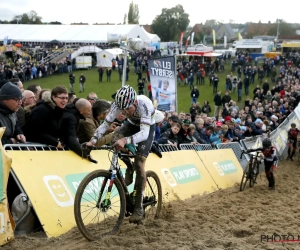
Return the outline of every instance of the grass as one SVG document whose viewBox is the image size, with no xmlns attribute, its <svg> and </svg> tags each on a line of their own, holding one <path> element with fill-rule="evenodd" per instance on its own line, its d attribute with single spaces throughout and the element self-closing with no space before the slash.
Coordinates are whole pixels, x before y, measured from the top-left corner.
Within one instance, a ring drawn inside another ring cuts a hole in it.
<svg viewBox="0 0 300 250">
<path fill-rule="evenodd" d="M 98 72 L 96 67 L 90 70 L 77 70 L 72 72 L 75 74 L 76 80 L 74 87 L 74 90 L 77 96 L 77 97 L 81 97 L 86 98 L 89 92 L 95 92 L 100 99 L 112 100 L 111 96 L 115 91 L 121 87 L 121 81 L 119 81 L 119 76 L 117 71 L 112 71 L 111 82 L 106 82 L 106 77 L 104 73 L 102 84 L 98 82 Z M 58 85 L 63 85 L 69 89 L 69 80 L 68 73 L 61 74 L 56 74 L 48 76 L 44 78 L 35 79 L 24 83 L 25 90 L 29 84 L 39 84 L 43 88 L 47 88 L 51 89 Z M 191 105 L 190 90 L 189 86 L 184 86 L 181 82 L 181 86 L 178 86 L 178 112 L 183 111 L 188 112 Z M 209 86 L 209 78 L 205 76 L 205 85 L 201 85 L 197 86 L 199 90 L 200 94 L 199 102 L 201 107 L 206 99 L 210 102 L 212 109 L 212 113 L 214 108 L 214 104 L 213 100 L 214 96 L 212 90 L 212 86 Z M 222 92 L 223 96 L 225 89 L 225 81 L 226 75 L 230 74 L 230 66 L 226 64 L 225 68 L 225 72 L 219 72 L 218 76 L 220 80 L 219 84 L 219 88 Z M 127 83 L 133 87 L 137 90 L 137 75 L 133 74 L 133 69 L 131 69 Z M 79 93 L 79 77 L 82 72 L 86 77 L 85 93 Z M 252 99 L 253 97 L 252 92 L 258 83 L 256 80 L 255 84 L 250 84 L 249 92 Z M 248 97 L 245 96 L 243 90 L 242 102 L 238 103 L 243 108 L 243 101 Z M 232 100 L 237 100 L 237 93 L 231 95 Z"/>
</svg>

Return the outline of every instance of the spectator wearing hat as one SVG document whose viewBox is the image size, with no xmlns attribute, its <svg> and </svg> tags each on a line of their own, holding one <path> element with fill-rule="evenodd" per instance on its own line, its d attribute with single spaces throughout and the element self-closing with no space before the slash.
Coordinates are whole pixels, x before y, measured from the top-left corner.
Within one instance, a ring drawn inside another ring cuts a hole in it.
<svg viewBox="0 0 300 250">
<path fill-rule="evenodd" d="M 22 102 L 22 93 L 20 89 L 15 85 L 7 81 L 0 90 L 0 127 L 6 127 L 5 131 L 1 140 L 3 145 L 8 144 L 15 144 L 19 141 L 25 143 L 26 139 L 22 131 L 18 122 L 16 112 L 20 109 Z"/>
<path fill-rule="evenodd" d="M 276 115 L 272 115 L 271 118 L 270 124 L 270 128 L 271 130 L 275 130 L 279 125 L 278 121 L 278 117 Z"/>
<path fill-rule="evenodd" d="M 181 128 L 178 134 L 178 141 L 179 145 L 185 142 L 186 142 L 186 137 L 188 133 L 188 129 L 191 123 L 191 121 L 187 119 L 183 119 L 185 120 L 182 120 L 182 123 Z"/>
<path fill-rule="evenodd" d="M 214 130 L 210 137 L 210 142 L 214 144 L 217 144 L 222 143 L 223 134 L 222 133 L 221 128 L 223 124 L 221 124 L 223 123 L 218 121 L 216 122 L 215 123 Z"/>
</svg>

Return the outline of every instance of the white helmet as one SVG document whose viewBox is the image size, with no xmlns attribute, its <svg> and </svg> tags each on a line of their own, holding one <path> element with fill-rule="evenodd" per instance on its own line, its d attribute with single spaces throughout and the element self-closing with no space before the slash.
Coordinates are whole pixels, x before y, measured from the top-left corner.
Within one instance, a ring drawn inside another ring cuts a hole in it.
<svg viewBox="0 0 300 250">
<path fill-rule="evenodd" d="M 164 115 L 161 111 L 157 110 L 155 110 L 154 119 L 155 119 L 155 123 L 159 123 L 163 121 L 164 119 Z"/>
<path fill-rule="evenodd" d="M 136 100 L 137 96 L 136 92 L 131 86 L 127 85 L 126 85 L 117 91 L 115 98 L 115 102 L 118 108 L 122 109 L 126 109 L 130 107 Z"/>
</svg>

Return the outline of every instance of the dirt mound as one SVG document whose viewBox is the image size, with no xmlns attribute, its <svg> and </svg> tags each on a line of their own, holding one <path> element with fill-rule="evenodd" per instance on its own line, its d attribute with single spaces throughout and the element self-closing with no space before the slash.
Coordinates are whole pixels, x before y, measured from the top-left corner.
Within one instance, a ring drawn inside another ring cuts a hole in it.
<svg viewBox="0 0 300 250">
<path fill-rule="evenodd" d="M 292 235 L 298 240 L 299 229 L 300 223 L 298 219 L 300 215 L 299 206 L 300 186 L 299 188 L 300 171 L 299 162 L 281 162 L 276 174 L 277 189 L 269 192 L 264 174 L 258 176 L 258 184 L 251 188 L 246 188 L 244 192 L 239 192 L 238 186 L 211 194 L 202 196 L 196 196 L 184 202 L 178 201 L 165 205 L 162 218 L 158 220 L 145 222 L 143 226 L 136 226 L 129 224 L 127 219 L 123 224 L 118 235 L 110 236 L 94 242 L 89 242 L 85 240 L 76 228 L 59 238 L 48 239 L 42 234 L 35 234 L 17 237 L 12 243 L 3 247 L 2 250 L 17 249 L 37 249 L 48 250 L 58 249 L 62 250 L 73 249 L 108 249 L 112 250 L 123 249 L 177 249 L 181 250 L 224 249 L 230 250 L 277 249 L 300 249 L 300 243 L 262 243 L 261 238 L 273 235 Z M 276 240 L 281 239 L 277 236 Z"/>
</svg>

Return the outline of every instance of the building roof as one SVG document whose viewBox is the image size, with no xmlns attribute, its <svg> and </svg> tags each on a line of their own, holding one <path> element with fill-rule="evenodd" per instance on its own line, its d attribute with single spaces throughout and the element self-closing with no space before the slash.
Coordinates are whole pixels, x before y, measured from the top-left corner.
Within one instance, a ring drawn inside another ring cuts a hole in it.
<svg viewBox="0 0 300 250">
<path fill-rule="evenodd" d="M 237 37 L 236 36 L 233 30 L 232 29 L 231 25 L 229 24 L 224 24 L 224 26 L 225 26 L 227 30 L 229 35 L 230 35 L 230 39 L 231 38 Z"/>
</svg>

